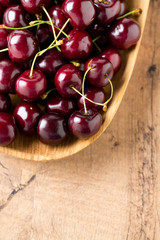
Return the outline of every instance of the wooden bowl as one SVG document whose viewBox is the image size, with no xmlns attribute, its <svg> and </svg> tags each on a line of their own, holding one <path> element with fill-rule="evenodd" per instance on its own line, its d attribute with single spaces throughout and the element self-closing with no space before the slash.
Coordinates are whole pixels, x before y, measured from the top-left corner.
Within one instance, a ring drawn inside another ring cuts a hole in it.
<svg viewBox="0 0 160 240">
<path fill-rule="evenodd" d="M 95 141 L 106 129 L 114 117 L 115 113 L 116 113 L 124 95 L 132 74 L 138 53 L 140 45 L 141 39 L 136 46 L 122 55 L 123 60 L 123 64 L 121 70 L 115 77 L 113 82 L 114 86 L 114 97 L 108 109 L 107 113 L 103 114 L 103 124 L 99 132 L 95 136 L 90 138 L 86 140 L 80 140 L 73 137 L 69 137 L 63 144 L 56 146 L 49 146 L 45 145 L 40 142 L 35 138 L 34 139 L 23 136 L 18 133 L 16 140 L 12 144 L 7 147 L 0 147 L 0 152 L 19 158 L 22 158 L 28 160 L 42 161 L 51 160 L 55 160 L 67 157 L 72 155 L 76 153 L 85 148 Z M 131 9 L 139 7 L 143 9 L 143 14 L 137 19 L 140 25 L 142 30 L 142 36 L 143 34 L 144 28 L 147 16 L 148 9 L 150 0 L 128 0 L 128 3 Z"/>
</svg>

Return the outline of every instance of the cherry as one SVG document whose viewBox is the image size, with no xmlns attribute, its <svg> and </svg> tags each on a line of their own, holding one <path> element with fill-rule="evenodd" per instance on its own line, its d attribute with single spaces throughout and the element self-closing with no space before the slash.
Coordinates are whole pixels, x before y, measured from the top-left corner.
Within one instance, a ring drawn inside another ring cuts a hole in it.
<svg viewBox="0 0 160 240">
<path fill-rule="evenodd" d="M 101 25 L 107 25 L 112 22 L 112 21 L 118 17 L 121 9 L 120 1 L 118 0 L 111 0 L 107 1 L 105 0 L 101 1 L 97 0 L 93 0 L 95 8 L 96 8 L 96 21 Z"/>
<path fill-rule="evenodd" d="M 64 117 L 61 115 L 57 113 L 47 113 L 41 117 L 39 122 L 38 124 L 37 131 L 39 139 L 39 140 L 45 144 L 49 144 L 52 145 L 57 144 L 63 141 L 67 134 L 67 125 Z"/>
<path fill-rule="evenodd" d="M 67 65 L 62 66 L 57 72 L 55 76 L 55 83 L 57 90 L 61 96 L 71 98 L 76 96 L 78 94 L 71 88 L 74 87 L 79 91 L 83 90 L 82 89 L 82 78 L 81 71 L 74 66 L 75 65 L 69 64 L 65 64 Z"/>
<path fill-rule="evenodd" d="M 127 3 L 126 0 L 120 0 L 121 8 L 121 12 L 120 10 L 119 16 L 123 16 L 124 14 L 128 12 L 129 8 Z"/>
<path fill-rule="evenodd" d="M 17 93 L 20 97 L 22 99 L 25 101 L 27 101 L 31 102 L 40 99 L 45 92 L 47 88 L 47 81 L 45 76 L 42 72 L 37 70 L 33 70 L 33 73 L 31 78 L 30 75 L 30 70 L 26 70 L 26 71 L 22 73 L 16 81 L 15 87 Z"/>
<path fill-rule="evenodd" d="M 62 9 L 61 10 L 61 5 L 54 5 L 56 6 L 52 6 L 48 11 L 49 14 L 53 21 L 54 25 L 60 29 L 61 29 L 67 20 L 67 19 Z M 66 24 L 68 25 L 64 28 L 64 32 L 67 33 L 71 26 L 69 25 L 71 24 Z M 58 35 L 59 31 L 56 27 L 55 29 L 56 35 L 57 33 Z M 52 28 L 50 25 L 50 29 L 51 33 L 53 33 Z"/>
<path fill-rule="evenodd" d="M 0 112 L 6 112 L 10 110 L 11 106 L 11 100 L 8 94 L 0 93 Z"/>
<path fill-rule="evenodd" d="M 6 7 L 9 7 L 14 4 L 19 3 L 19 0 L 0 0 L 0 4 L 1 4 Z"/>
<path fill-rule="evenodd" d="M 121 56 L 117 50 L 113 48 L 108 48 L 99 56 L 106 59 L 110 61 L 111 62 L 115 73 L 120 69 L 122 61 Z"/>
<path fill-rule="evenodd" d="M 108 41 L 108 32 L 106 26 L 102 26 L 97 23 L 93 23 L 95 24 L 92 24 L 88 31 L 89 31 L 89 32 L 93 39 L 98 38 L 96 37 L 100 37 L 101 38 L 97 39 L 96 43 L 101 44 L 106 44 Z"/>
<path fill-rule="evenodd" d="M 34 14 L 38 13 L 42 11 L 42 6 L 47 7 L 50 5 L 51 1 L 52 0 L 21 0 L 21 3 L 25 10 L 30 13 L 33 14 Z"/>
<path fill-rule="evenodd" d="M 36 129 L 40 118 L 42 114 L 42 112 L 39 107 L 32 103 L 23 102 L 16 106 L 16 107 L 13 114 L 15 118 L 17 126 L 22 133 L 26 135 L 31 136 L 35 134 L 36 134 Z"/>
<path fill-rule="evenodd" d="M 76 108 L 75 101 L 72 99 L 65 98 L 56 94 L 57 95 L 53 95 L 49 97 L 46 103 L 46 111 L 49 112 L 55 112 L 59 113 L 64 116 L 68 117 L 69 116 L 74 112 Z"/>
<path fill-rule="evenodd" d="M 135 20 L 128 18 L 123 18 L 119 20 L 111 27 L 111 28 L 109 32 L 109 39 L 113 46 L 119 49 L 127 49 L 136 44 L 140 38 L 141 32 L 140 26 L 138 24 Z"/>
<path fill-rule="evenodd" d="M 108 83 L 109 82 L 107 77 L 108 75 L 109 79 L 112 79 L 114 72 L 113 67 L 110 61 L 106 59 L 98 57 L 96 57 L 89 60 L 85 63 L 85 70 L 86 72 L 90 65 L 94 67 L 88 72 L 87 77 L 88 80 L 93 86 L 98 87 L 105 87 Z"/>
<path fill-rule="evenodd" d="M 62 6 L 62 8 L 64 11 L 67 17 L 71 19 L 71 23 L 74 28 L 79 28 L 77 29 L 83 30 L 90 26 L 94 19 L 96 14 L 94 6 L 92 1 L 90 0 L 65 0 Z"/>
<path fill-rule="evenodd" d="M 106 102 L 106 94 L 104 90 L 102 89 L 104 88 L 97 88 L 90 86 L 86 88 L 84 96 L 93 101 L 98 103 L 102 103 Z M 102 106 L 97 105 L 92 103 L 87 100 L 85 100 L 85 101 L 87 108 L 96 108 L 98 110 L 102 109 Z M 78 99 L 78 105 L 79 109 L 84 108 L 83 98 L 81 95 Z"/>
<path fill-rule="evenodd" d="M 0 145 L 2 146 L 6 146 L 10 144 L 15 139 L 16 135 L 16 126 L 14 117 L 9 113 L 0 112 Z"/>
<path fill-rule="evenodd" d="M 3 17 L 3 24 L 6 26 L 13 28 L 18 28 L 23 27 L 29 25 L 30 18 L 29 14 L 25 12 L 25 11 L 21 5 L 13 5 L 9 7 L 5 10 Z"/>
<path fill-rule="evenodd" d="M 61 66 L 63 66 L 66 62 L 66 61 L 61 53 L 56 49 L 52 49 L 48 51 L 45 54 L 40 57 L 36 64 L 36 69 L 41 70 L 45 75 L 50 76 L 53 78 L 55 74 Z"/>
<path fill-rule="evenodd" d="M 0 29 L 0 50 L 3 49 L 7 48 L 7 40 L 8 32 L 4 29 Z"/>
<path fill-rule="evenodd" d="M 83 60 L 87 58 L 91 53 L 92 49 L 92 40 L 89 34 L 85 31 L 76 30 L 74 29 L 68 34 L 69 38 L 66 37 L 66 38 L 61 46 L 61 50 L 63 54 L 67 59 L 72 60 Z"/>
<path fill-rule="evenodd" d="M 96 134 L 99 130 L 102 124 L 102 118 L 101 116 L 96 109 L 92 108 L 91 109 L 87 109 L 88 114 L 86 115 L 85 116 L 84 109 L 82 109 L 73 113 L 70 117 L 68 123 L 69 128 L 72 134 L 79 138 L 85 139 L 90 137 Z"/>
<path fill-rule="evenodd" d="M 9 60 L 5 59 L 7 60 L 0 61 L 0 93 L 14 93 L 15 91 L 15 82 L 16 80 L 20 75 L 22 73 L 22 69 L 17 65 Z"/>
<path fill-rule="evenodd" d="M 53 39 L 52 38 L 52 34 L 50 32 L 49 28 L 47 24 L 43 25 L 40 25 L 37 31 L 37 34 L 38 42 L 40 46 L 45 48 Z"/>
<path fill-rule="evenodd" d="M 38 45 L 36 37 L 30 32 L 27 30 L 16 30 L 12 32 L 11 32 L 8 37 L 8 49 L 9 55 L 12 61 L 21 63 L 29 60 L 33 58 L 38 50 Z"/>
</svg>

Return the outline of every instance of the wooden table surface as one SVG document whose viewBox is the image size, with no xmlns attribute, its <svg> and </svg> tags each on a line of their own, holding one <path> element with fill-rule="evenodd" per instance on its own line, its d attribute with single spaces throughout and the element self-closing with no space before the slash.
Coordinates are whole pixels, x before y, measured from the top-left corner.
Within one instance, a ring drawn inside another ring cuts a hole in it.
<svg viewBox="0 0 160 240">
<path fill-rule="evenodd" d="M 134 72 L 129 86 L 125 96 L 116 116 L 106 132 L 92 145 L 83 151 L 70 158 L 54 162 L 37 163 L 20 160 L 0 154 L 0 240 L 160 240 L 160 13 L 160 0 L 152 0 L 150 6 L 148 18 L 142 43 Z"/>
</svg>

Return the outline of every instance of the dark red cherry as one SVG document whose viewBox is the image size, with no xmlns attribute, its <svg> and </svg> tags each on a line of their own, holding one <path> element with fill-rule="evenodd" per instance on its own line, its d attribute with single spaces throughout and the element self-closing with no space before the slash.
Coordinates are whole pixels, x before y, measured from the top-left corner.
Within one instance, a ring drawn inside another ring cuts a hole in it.
<svg viewBox="0 0 160 240">
<path fill-rule="evenodd" d="M 69 34 L 69 39 L 66 37 L 63 44 L 61 46 L 61 50 L 63 54 L 67 59 L 72 60 L 82 60 L 87 59 L 87 57 L 91 54 L 92 48 L 92 40 L 89 34 L 85 31 L 75 30 L 74 28 Z"/>
<path fill-rule="evenodd" d="M 26 135 L 31 136 L 35 134 L 36 134 L 36 129 L 40 118 L 42 114 L 42 112 L 39 107 L 32 103 L 23 102 L 16 106 L 16 107 L 13 114 L 15 118 L 17 126 L 22 133 Z"/>
<path fill-rule="evenodd" d="M 94 67 L 88 72 L 87 77 L 88 80 L 93 86 L 98 87 L 105 87 L 108 83 L 109 82 L 107 77 L 105 76 L 108 75 L 109 79 L 112 79 L 114 72 L 113 67 L 110 61 L 106 59 L 98 57 L 94 57 L 96 58 L 89 59 L 85 64 L 85 72 L 88 69 L 90 64 Z"/>
<path fill-rule="evenodd" d="M 107 1 L 105 0 L 101 1 L 97 0 L 93 0 L 96 11 L 96 22 L 100 24 L 101 25 L 107 25 L 112 22 L 112 21 L 118 17 L 121 9 L 120 1 L 118 0 L 111 0 Z"/>
<path fill-rule="evenodd" d="M 7 30 L 3 29 L 0 29 L 0 50 L 6 48 L 7 48 L 7 38 L 8 34 Z"/>
<path fill-rule="evenodd" d="M 85 116 L 84 109 L 82 109 L 73 113 L 70 117 L 68 123 L 69 128 L 72 134 L 79 138 L 85 139 L 90 137 L 96 134 L 99 130 L 102 124 L 102 117 L 98 111 L 96 109 L 92 108 L 93 109 L 87 109 L 88 114 L 86 115 Z"/>
<path fill-rule="evenodd" d="M 72 99 L 65 98 L 56 94 L 57 95 L 53 95 L 49 97 L 46 103 L 46 111 L 49 112 L 55 112 L 59 113 L 64 116 L 68 117 L 69 116 L 74 112 L 76 108 L 75 101 Z"/>
<path fill-rule="evenodd" d="M 45 144 L 49 144 L 52 145 L 57 144 L 63 141 L 67 134 L 67 125 L 64 117 L 61 115 L 57 113 L 47 113 L 41 117 L 39 122 L 38 124 L 37 131 L 39 139 L 39 140 Z"/>
<path fill-rule="evenodd" d="M 36 37 L 30 32 L 26 30 L 15 30 L 8 35 L 8 49 L 9 55 L 12 61 L 20 63 L 23 62 L 27 61 L 33 58 L 37 52 L 38 50 L 38 45 Z"/>
<path fill-rule="evenodd" d="M 50 31 L 49 28 L 50 27 L 46 24 L 42 25 L 40 25 L 37 31 L 37 36 L 39 45 L 43 48 L 42 49 L 46 47 L 48 47 L 46 46 L 50 44 L 49 43 L 53 40 L 52 37 L 53 39 L 52 35 L 53 36 Z"/>
<path fill-rule="evenodd" d="M 67 65 L 62 66 L 58 71 L 55 76 L 55 83 L 57 90 L 61 96 L 65 97 L 70 98 L 77 96 L 77 93 L 71 88 L 72 86 L 76 88 L 79 91 L 83 90 L 82 89 L 82 75 L 80 70 L 75 67 L 75 66 L 71 64 L 67 64 Z"/>
<path fill-rule="evenodd" d="M 5 10 L 3 17 L 3 24 L 6 26 L 14 28 L 18 28 L 23 27 L 29 25 L 30 18 L 29 14 L 25 12 L 25 11 L 21 5 L 13 5 L 9 7 Z"/>
<path fill-rule="evenodd" d="M 52 0 L 21 0 L 21 3 L 25 10 L 30 13 L 33 14 L 39 13 L 39 12 L 43 11 L 42 6 L 44 6 L 46 8 L 50 5 L 51 1 Z"/>
<path fill-rule="evenodd" d="M 12 142 L 13 142 L 16 136 L 16 126 L 14 117 L 9 113 L 0 112 L 0 145 L 2 146 L 6 146 L 10 144 Z"/>
<path fill-rule="evenodd" d="M 121 8 L 121 12 L 120 10 L 119 16 L 121 16 L 128 12 L 129 10 L 128 4 L 127 4 L 126 0 L 120 0 Z"/>
<path fill-rule="evenodd" d="M 108 48 L 99 56 L 106 59 L 110 61 L 111 62 L 115 73 L 120 69 L 122 61 L 121 56 L 117 50 L 113 48 Z"/>
<path fill-rule="evenodd" d="M 55 74 L 58 70 L 58 69 L 66 63 L 66 61 L 63 56 L 61 52 L 60 52 L 56 49 L 52 49 L 48 51 L 45 54 L 39 58 L 36 64 L 36 69 L 42 71 L 45 75 L 50 76 L 51 76 L 53 79 Z"/>
<path fill-rule="evenodd" d="M 10 110 L 11 106 L 11 100 L 8 94 L 0 93 L 0 112 L 6 112 Z"/>
<path fill-rule="evenodd" d="M 67 20 L 67 18 L 64 13 L 61 7 L 61 5 L 54 5 L 56 6 L 51 6 L 53 7 L 49 8 L 48 12 L 52 19 L 54 23 L 54 25 L 60 29 L 61 29 Z M 63 31 L 66 33 L 68 32 L 68 31 L 71 27 L 70 23 L 68 23 L 66 27 L 65 27 Z M 55 28 L 56 35 L 57 34 L 59 33 L 59 30 Z M 50 25 L 50 30 L 53 35 L 53 31 L 51 26 Z"/>
<path fill-rule="evenodd" d="M 103 88 L 97 88 L 90 86 L 86 88 L 85 93 L 85 97 L 86 97 L 91 100 L 98 103 L 102 103 L 102 104 L 106 102 L 106 94 Z M 85 100 L 85 101 L 87 108 L 96 108 L 98 110 L 102 109 L 102 106 L 100 106 L 96 104 L 94 104 L 87 100 Z M 81 95 L 78 99 L 78 105 L 79 109 L 85 108 L 84 107 L 83 98 Z"/>
<path fill-rule="evenodd" d="M 141 30 L 140 27 L 136 21 L 132 19 L 128 18 L 124 18 L 119 20 L 111 27 L 111 28 L 109 32 L 109 37 L 111 44 L 115 47 L 119 49 L 127 49 L 136 44 L 140 38 L 141 34 Z"/>
<path fill-rule="evenodd" d="M 5 9 L 3 5 L 2 6 L 0 2 L 0 22 L 1 24 L 3 20 L 3 16 Z"/>
<path fill-rule="evenodd" d="M 83 30 L 90 26 L 94 19 L 96 14 L 94 6 L 92 1 L 90 0 L 65 0 L 62 6 L 62 8 L 64 11 L 67 17 L 71 19 L 71 23 L 74 28 L 79 28 L 77 29 Z"/>
<path fill-rule="evenodd" d="M 41 71 L 33 70 L 33 74 L 31 78 L 30 75 L 30 70 L 27 70 L 21 74 L 17 80 L 15 86 L 17 94 L 21 97 L 20 98 L 24 100 L 24 101 L 28 101 L 31 102 L 40 99 L 45 92 L 47 88 L 47 81 L 45 76 Z"/>
<path fill-rule="evenodd" d="M 7 60 L 0 61 L 0 93 L 14 93 L 15 91 L 15 82 L 22 72 L 22 69 L 14 63 L 9 60 L 5 59 Z"/>
<path fill-rule="evenodd" d="M 106 44 L 108 41 L 108 28 L 107 28 L 104 26 L 99 25 L 98 23 L 93 23 L 95 24 L 92 24 L 88 31 L 89 31 L 89 32 L 92 37 L 92 39 L 94 39 L 98 37 L 99 35 L 100 37 L 96 42 L 96 43 L 101 44 Z M 101 45 L 100 47 L 102 47 Z"/>
<path fill-rule="evenodd" d="M 6 7 L 9 7 L 14 4 L 18 4 L 19 2 L 19 0 L 0 0 L 0 4 L 1 4 Z"/>
</svg>

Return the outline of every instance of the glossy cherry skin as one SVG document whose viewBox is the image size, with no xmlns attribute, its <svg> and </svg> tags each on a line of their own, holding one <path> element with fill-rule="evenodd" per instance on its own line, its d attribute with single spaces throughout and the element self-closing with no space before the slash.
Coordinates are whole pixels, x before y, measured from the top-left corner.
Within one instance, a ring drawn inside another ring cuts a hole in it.
<svg viewBox="0 0 160 240">
<path fill-rule="evenodd" d="M 85 93 L 85 97 L 86 97 L 91 100 L 98 103 L 102 103 L 102 104 L 106 102 L 106 94 L 103 88 L 97 88 L 90 86 L 86 88 Z M 87 108 L 96 108 L 98 110 L 102 109 L 102 106 L 100 106 L 96 104 L 94 104 L 87 100 L 85 100 L 85 101 Z M 78 108 L 80 109 L 84 108 L 83 98 L 81 95 L 78 99 Z"/>
<path fill-rule="evenodd" d="M 19 0 L 0 0 L 0 4 L 1 4 L 6 7 L 10 7 L 11 5 L 19 3 Z"/>
<path fill-rule="evenodd" d="M 9 60 L 2 60 L 4 61 L 0 61 L 0 93 L 15 93 L 15 83 L 17 79 L 20 75 L 22 73 L 22 69 L 17 65 Z"/>
<path fill-rule="evenodd" d="M 64 11 L 66 15 L 66 17 L 71 19 L 71 25 L 75 28 L 82 30 L 86 29 L 87 27 L 91 25 L 95 17 L 96 12 L 92 1 L 90 0 L 65 0 L 62 6 L 62 8 Z"/>
<path fill-rule="evenodd" d="M 67 35 L 69 35 L 69 39 L 66 37 L 62 45 L 61 46 L 61 50 L 63 54 L 67 59 L 72 60 L 86 60 L 91 53 L 92 49 L 92 40 L 89 34 L 85 31 L 76 30 L 74 29 Z"/>
<path fill-rule="evenodd" d="M 85 116 L 84 109 L 82 109 L 73 113 L 70 117 L 68 123 L 69 129 L 73 135 L 74 135 L 77 137 L 82 139 L 86 139 L 96 134 L 99 130 L 102 124 L 102 117 L 99 112 L 95 109 L 94 108 L 91 108 L 87 109 L 88 114 L 86 115 Z"/>
<path fill-rule="evenodd" d="M 120 0 L 121 8 L 121 12 L 120 10 L 119 16 L 121 16 L 128 12 L 129 10 L 128 4 L 127 4 L 126 0 Z"/>
<path fill-rule="evenodd" d="M 47 100 L 46 105 L 46 111 L 49 112 L 56 112 L 66 117 L 69 117 L 76 109 L 76 105 L 74 100 L 72 99 L 65 98 L 59 95 L 54 95 L 50 96 Z"/>
<path fill-rule="evenodd" d="M 29 25 L 30 18 L 29 14 L 25 12 L 25 11 L 21 5 L 13 5 L 9 7 L 5 10 L 3 17 L 3 24 L 6 26 L 14 28 L 18 28 L 23 27 Z"/>
<path fill-rule="evenodd" d="M 60 52 L 56 49 L 52 49 L 48 51 L 43 55 L 39 58 L 36 64 L 36 69 L 42 71 L 45 75 L 50 76 L 53 78 L 55 74 L 58 70 L 59 68 L 65 64 L 66 64 L 66 61 L 61 52 Z"/>
<path fill-rule="evenodd" d="M 109 32 L 109 37 L 111 44 L 115 47 L 119 49 L 127 49 L 131 47 L 137 43 L 140 38 L 141 34 L 141 30 L 140 27 L 136 21 L 132 19 L 128 18 L 125 18 L 118 20 L 111 28 Z"/>
<path fill-rule="evenodd" d="M 7 38 L 8 34 L 7 30 L 3 29 L 0 29 L 0 50 L 6 48 L 7 48 Z"/>
<path fill-rule="evenodd" d="M 8 94 L 0 93 L 0 112 L 6 112 L 10 110 L 11 106 L 11 100 L 9 95 Z"/>
<path fill-rule="evenodd" d="M 96 11 L 96 22 L 100 24 L 101 25 L 107 25 L 112 22 L 112 21 L 118 17 L 121 9 L 120 1 L 118 0 L 112 0 L 108 1 L 104 0 L 101 2 L 98 0 L 93 0 Z"/>
<path fill-rule="evenodd" d="M 59 143 L 63 141 L 67 134 L 67 126 L 65 118 L 61 115 L 57 113 L 47 113 L 41 117 L 39 122 L 38 124 L 37 131 L 39 139 L 39 140 L 45 144 L 54 145 Z"/>
<path fill-rule="evenodd" d="M 86 72 L 90 64 L 94 66 L 94 68 L 93 68 L 88 72 L 87 77 L 88 80 L 93 86 L 98 87 L 105 87 L 108 83 L 109 82 L 107 76 L 106 78 L 106 74 L 108 75 L 110 80 L 111 80 L 114 74 L 113 66 L 112 65 L 110 61 L 106 59 L 98 57 L 96 57 L 89 60 L 85 63 L 85 70 Z"/>
<path fill-rule="evenodd" d="M 121 56 L 117 50 L 113 48 L 108 48 L 99 56 L 106 59 L 110 61 L 111 62 L 115 73 L 120 69 L 122 63 L 122 59 Z"/>
<path fill-rule="evenodd" d="M 51 6 L 53 7 L 49 8 L 48 12 L 52 19 L 54 23 L 54 25 L 60 29 L 61 29 L 67 20 L 67 18 L 64 13 L 61 7 L 61 5 L 54 5 L 56 6 Z M 63 31 L 66 33 L 68 32 L 68 31 L 71 27 L 70 23 L 68 23 L 66 27 L 65 27 Z M 59 32 L 59 31 L 56 27 L 55 30 L 56 34 L 60 33 Z M 53 31 L 51 26 L 50 25 L 50 30 L 53 35 Z"/>
<path fill-rule="evenodd" d="M 10 144 L 12 142 L 13 142 L 16 136 L 16 126 L 14 117 L 9 113 L 1 112 L 0 113 L 0 145 L 2 146 L 6 146 Z"/>
<path fill-rule="evenodd" d="M 70 64 L 65 64 L 67 65 L 62 66 L 57 72 L 54 79 L 55 85 L 59 94 L 64 97 L 71 98 L 77 96 L 77 93 L 71 88 L 72 86 L 76 88 L 79 91 L 83 90 L 82 89 L 82 75 L 79 69 L 77 69 L 74 65 Z"/>
<path fill-rule="evenodd" d="M 47 88 L 47 81 L 45 76 L 42 72 L 37 70 L 33 70 L 33 74 L 31 79 L 30 76 L 30 70 L 26 70 L 26 71 L 22 73 L 16 81 L 15 87 L 17 93 L 20 97 L 22 99 L 25 101 L 27 101 L 32 102 L 37 100 L 40 99 L 45 92 Z"/>
<path fill-rule="evenodd" d="M 17 127 L 18 127 L 20 131 L 24 134 L 30 136 L 34 136 L 32 135 L 36 134 L 36 131 L 39 120 L 42 114 L 42 112 L 38 106 L 32 103 L 23 102 L 16 106 L 16 107 L 14 110 L 13 114 L 15 118 Z"/>
<path fill-rule="evenodd" d="M 50 5 L 51 1 L 52 0 L 21 0 L 21 3 L 25 10 L 30 13 L 33 14 L 35 14 L 43 11 L 42 6 L 44 6 L 46 8 Z"/>
<path fill-rule="evenodd" d="M 51 43 L 53 37 L 51 36 L 53 36 L 50 31 L 49 28 L 50 27 L 46 24 L 47 25 L 43 24 L 45 25 L 40 25 L 37 31 L 38 42 L 41 47 L 42 47 L 42 49 L 46 47 Z"/>
<path fill-rule="evenodd" d="M 38 45 L 36 37 L 30 32 L 26 30 L 16 30 L 12 32 L 11 32 L 8 37 L 8 52 L 10 57 L 12 61 L 20 63 L 23 62 L 28 61 L 34 57 L 38 50 Z"/>
</svg>

